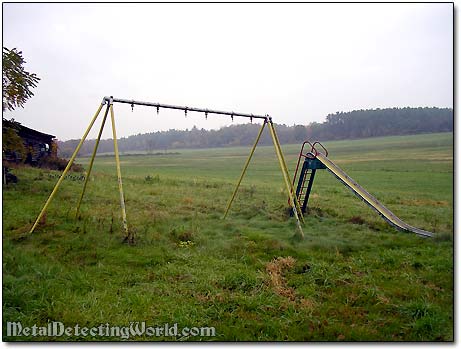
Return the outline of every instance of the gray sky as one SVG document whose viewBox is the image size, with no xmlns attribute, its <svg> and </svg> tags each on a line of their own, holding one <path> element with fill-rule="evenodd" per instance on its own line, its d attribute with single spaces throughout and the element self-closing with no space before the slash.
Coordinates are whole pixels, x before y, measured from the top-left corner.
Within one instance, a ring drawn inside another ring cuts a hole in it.
<svg viewBox="0 0 461 349">
<path fill-rule="evenodd" d="M 276 122 L 291 125 L 322 121 L 328 113 L 358 109 L 415 106 L 453 107 L 453 9 L 451 4 L 420 4 L 3 4 L 3 46 L 21 49 L 27 62 L 26 69 L 35 73 L 42 79 L 24 108 L 3 114 L 7 118 L 14 118 L 27 126 L 55 135 L 62 140 L 81 137 L 104 95 L 122 98 L 259 114 L 270 114 Z M 181 111 L 161 110 L 158 117 L 154 108 L 136 107 L 132 114 L 130 106 L 115 104 L 115 112 L 118 137 L 173 128 L 184 129 L 194 127 L 210 129 L 232 124 L 230 117 L 210 116 L 206 122 L 203 114 L 189 113 L 187 119 Z M 106 127 L 104 138 L 111 138 L 110 127 Z M 90 134 L 90 138 L 96 138 L 96 127 Z M 234 124 L 248 120 L 235 118 Z"/>
</svg>

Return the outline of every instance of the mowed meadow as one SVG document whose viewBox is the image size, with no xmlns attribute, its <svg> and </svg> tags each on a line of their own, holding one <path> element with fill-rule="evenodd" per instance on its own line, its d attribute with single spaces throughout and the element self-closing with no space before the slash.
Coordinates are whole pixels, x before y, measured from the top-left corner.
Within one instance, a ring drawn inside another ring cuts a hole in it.
<svg viewBox="0 0 461 349">
<path fill-rule="evenodd" d="M 74 220 L 75 208 L 83 183 L 76 175 L 66 179 L 39 226 L 31 236 L 27 233 L 57 180 L 58 172 L 27 168 L 13 170 L 20 182 L 3 187 L 3 340 L 120 340 L 116 337 L 5 337 L 6 321 L 20 321 L 24 326 L 43 325 L 57 320 L 69 326 L 127 325 L 134 320 L 160 326 L 177 323 L 179 327 L 215 327 L 216 336 L 133 337 L 129 340 L 209 341 L 453 341 L 453 133 L 436 134 L 325 142 L 331 159 L 399 217 L 411 225 L 437 233 L 436 238 L 425 238 L 395 230 L 326 170 L 317 173 L 304 226 L 305 240 L 295 238 L 296 225 L 287 208 L 287 193 L 273 146 L 258 147 L 227 219 L 221 219 L 250 149 L 245 147 L 234 148 L 173 150 L 163 155 L 121 155 L 121 164 L 129 230 L 135 233 L 135 244 L 124 244 L 114 157 L 98 155 L 81 210 L 81 219 Z M 290 173 L 294 172 L 300 145 L 282 145 Z M 87 167 L 90 159 L 80 157 L 77 162 Z"/>
</svg>

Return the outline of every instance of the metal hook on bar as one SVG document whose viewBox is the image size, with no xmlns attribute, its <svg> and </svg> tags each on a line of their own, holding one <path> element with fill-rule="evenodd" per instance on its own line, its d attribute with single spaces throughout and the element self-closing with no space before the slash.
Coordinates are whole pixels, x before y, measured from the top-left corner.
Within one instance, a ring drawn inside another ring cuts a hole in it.
<svg viewBox="0 0 461 349">
<path fill-rule="evenodd" d="M 208 111 L 205 111 L 205 119 L 207 120 L 208 115 Z"/>
<path fill-rule="evenodd" d="M 132 101 L 131 105 L 132 113 L 134 110 L 134 101 Z"/>
<path fill-rule="evenodd" d="M 234 117 L 234 115 L 232 111 L 231 115 L 231 119 L 233 123 Z"/>
<path fill-rule="evenodd" d="M 157 110 L 157 115 L 159 115 L 159 110 L 160 106 L 158 104 L 156 108 Z"/>
<path fill-rule="evenodd" d="M 184 111 L 185 111 L 185 116 L 187 119 L 187 114 L 188 108 L 186 107 Z"/>
<path fill-rule="evenodd" d="M 207 111 L 210 114 L 227 115 L 231 115 L 231 112 L 217 110 L 203 109 L 205 108 L 188 107 L 181 106 L 147 102 L 132 100 L 127 99 L 113 98 L 113 102 L 122 103 L 132 105 L 139 105 L 155 107 L 170 109 L 180 110 L 184 110 L 187 108 L 187 111 L 203 112 Z M 267 116 L 251 114 L 244 113 L 232 112 L 232 116 L 237 116 L 250 118 L 251 117 L 261 119 L 268 119 L 268 114 Z M 109 97 L 105 96 L 104 99 L 105 102 L 109 101 Z"/>
</svg>

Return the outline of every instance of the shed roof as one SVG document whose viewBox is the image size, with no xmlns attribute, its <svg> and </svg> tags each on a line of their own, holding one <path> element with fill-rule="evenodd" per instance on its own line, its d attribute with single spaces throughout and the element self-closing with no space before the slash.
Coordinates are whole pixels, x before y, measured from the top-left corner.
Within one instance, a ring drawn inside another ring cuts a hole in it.
<svg viewBox="0 0 461 349">
<path fill-rule="evenodd" d="M 36 137 L 51 138 L 56 138 L 56 136 L 49 134 L 44 133 L 27 127 L 20 125 L 19 133 L 21 134 L 23 133 L 32 135 Z"/>
<path fill-rule="evenodd" d="M 38 138 L 47 138 L 51 139 L 56 138 L 56 136 L 38 131 L 25 126 L 17 122 L 15 122 L 15 126 L 12 121 L 4 119 L 2 121 L 4 126 L 9 127 L 13 127 L 17 129 L 20 135 L 20 136 L 29 135 Z"/>
</svg>

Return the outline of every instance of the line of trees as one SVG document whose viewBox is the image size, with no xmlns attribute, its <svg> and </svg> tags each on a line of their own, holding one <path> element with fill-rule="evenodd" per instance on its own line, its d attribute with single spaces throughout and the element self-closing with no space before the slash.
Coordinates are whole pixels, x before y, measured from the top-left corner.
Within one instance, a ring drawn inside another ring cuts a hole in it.
<svg viewBox="0 0 461 349">
<path fill-rule="evenodd" d="M 310 126 L 314 126 L 313 132 L 325 140 L 362 138 L 391 135 L 401 135 L 453 131 L 453 110 L 449 108 L 407 108 L 393 108 L 369 110 L 359 110 L 351 112 L 338 112 L 335 114 L 329 114 L 323 124 Z"/>
<path fill-rule="evenodd" d="M 285 125 L 276 125 L 278 135 L 282 144 L 303 142 L 305 140 L 319 140 L 319 141 L 362 138 L 393 135 L 403 135 L 453 131 L 453 110 L 449 108 L 414 108 L 406 107 L 368 110 L 358 110 L 350 112 L 339 112 L 328 115 L 323 123 L 314 122 L 306 126 L 302 125 L 289 126 Z M 241 124 L 224 127 L 218 130 L 205 130 L 194 127 L 190 130 L 172 130 L 133 135 L 119 140 L 119 148 L 121 152 L 141 152 L 167 151 L 168 149 L 246 146 L 253 144 L 260 125 L 254 124 Z M 70 157 L 80 140 L 70 140 L 58 143 L 60 156 Z M 96 140 L 87 140 L 82 146 L 79 155 L 84 156 L 91 154 Z M 98 153 L 113 152 L 113 144 L 111 139 L 101 140 Z M 271 144 L 270 135 L 265 131 L 259 143 L 265 145 Z"/>
</svg>

